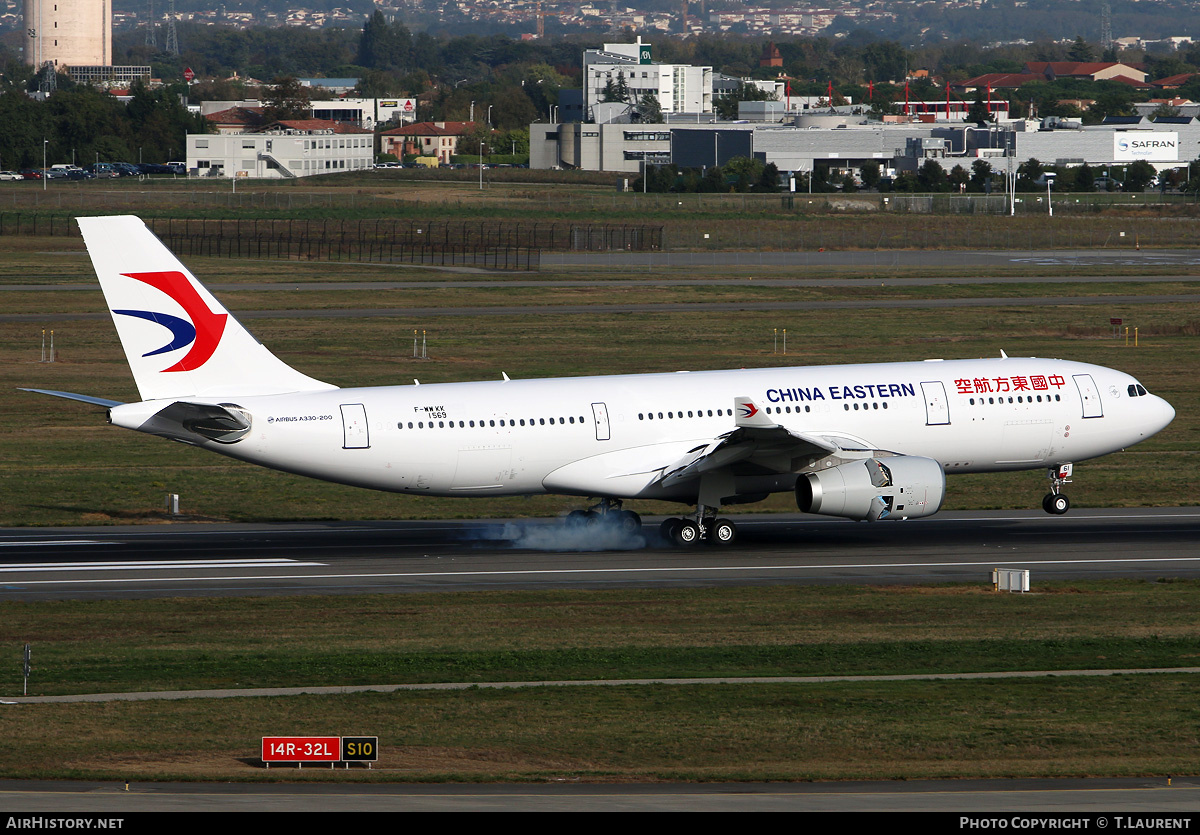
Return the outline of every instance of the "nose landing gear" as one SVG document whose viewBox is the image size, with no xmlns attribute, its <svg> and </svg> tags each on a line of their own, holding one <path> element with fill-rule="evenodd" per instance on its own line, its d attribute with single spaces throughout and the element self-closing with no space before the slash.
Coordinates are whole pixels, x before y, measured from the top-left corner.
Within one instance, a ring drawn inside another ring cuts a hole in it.
<svg viewBox="0 0 1200 835">
<path fill-rule="evenodd" d="M 1070 509 L 1070 501 L 1066 495 L 1060 492 L 1061 485 L 1072 482 L 1070 478 L 1073 470 L 1073 465 L 1069 463 L 1048 470 L 1047 475 L 1051 485 L 1050 492 L 1043 497 L 1042 505 L 1045 512 L 1054 515 L 1063 515 Z"/>
</svg>

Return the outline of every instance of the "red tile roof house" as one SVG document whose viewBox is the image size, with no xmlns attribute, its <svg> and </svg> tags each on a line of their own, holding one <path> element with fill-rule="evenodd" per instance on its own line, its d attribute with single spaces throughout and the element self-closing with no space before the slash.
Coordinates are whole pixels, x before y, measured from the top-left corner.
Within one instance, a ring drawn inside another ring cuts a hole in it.
<svg viewBox="0 0 1200 835">
<path fill-rule="evenodd" d="M 460 139 L 475 129 L 475 122 L 420 122 L 384 132 L 380 135 L 380 152 L 392 154 L 400 159 L 406 154 L 437 157 L 439 164 L 450 164 L 452 156 L 458 153 L 457 146 Z"/>
<path fill-rule="evenodd" d="M 961 93 L 973 92 L 978 89 L 1011 89 L 1030 83 L 1051 81 L 1061 78 L 1075 78 L 1095 81 L 1108 80 L 1126 84 L 1141 89 L 1150 89 L 1151 85 L 1146 82 L 1146 73 L 1134 66 L 1115 62 L 1028 62 L 1021 73 L 992 73 L 952 84 L 953 88 Z"/>
</svg>

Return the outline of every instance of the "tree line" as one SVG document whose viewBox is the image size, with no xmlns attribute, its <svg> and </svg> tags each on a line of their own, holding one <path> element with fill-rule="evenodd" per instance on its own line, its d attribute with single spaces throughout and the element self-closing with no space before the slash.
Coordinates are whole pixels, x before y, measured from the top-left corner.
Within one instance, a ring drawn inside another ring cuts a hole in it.
<svg viewBox="0 0 1200 835">
<path fill-rule="evenodd" d="M 183 158 L 187 133 L 203 132 L 202 118 L 190 114 L 179 98 L 180 89 L 163 88 L 151 89 L 139 84 L 133 87 L 129 104 L 89 86 L 72 84 L 69 79 L 60 78 L 61 88 L 44 101 L 38 101 L 27 94 L 25 82 L 28 68 L 9 64 L 0 80 L 0 166 L 6 169 L 41 168 L 42 164 L 73 163 L 82 166 L 92 163 L 114 161 L 160 163 Z"/>
</svg>

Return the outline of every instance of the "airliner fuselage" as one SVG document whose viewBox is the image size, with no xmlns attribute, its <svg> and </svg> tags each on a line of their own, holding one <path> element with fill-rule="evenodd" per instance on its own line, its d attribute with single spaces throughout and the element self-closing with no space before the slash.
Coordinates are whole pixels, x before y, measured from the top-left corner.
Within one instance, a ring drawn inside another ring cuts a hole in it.
<svg viewBox="0 0 1200 835">
<path fill-rule="evenodd" d="M 694 501 L 695 488 L 660 485 L 662 468 L 735 427 L 734 397 L 749 396 L 773 422 L 794 432 L 824 438 L 843 448 L 877 450 L 933 458 L 949 473 L 1034 469 L 1097 457 L 1137 443 L 1162 428 L 1175 414 L 1167 402 L 1152 394 L 1137 395 L 1137 381 L 1125 373 L 1093 365 L 1058 360 L 1007 358 L 813 367 L 802 367 L 357 388 L 235 399 L 253 420 L 250 431 L 234 445 L 205 440 L 202 445 L 233 457 L 308 476 L 379 490 L 446 496 L 514 495 L 546 493 Z M 737 476 L 739 492 L 759 493 L 793 489 L 796 473 L 742 473 Z M 157 403 L 121 405 L 111 411 L 114 423 L 137 429 Z M 822 455 L 805 467 L 820 468 Z"/>
</svg>

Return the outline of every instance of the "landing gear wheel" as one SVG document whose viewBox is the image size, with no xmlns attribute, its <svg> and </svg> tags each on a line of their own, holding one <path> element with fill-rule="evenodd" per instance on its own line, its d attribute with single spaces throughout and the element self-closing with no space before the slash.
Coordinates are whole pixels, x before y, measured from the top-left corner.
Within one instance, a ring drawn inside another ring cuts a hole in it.
<svg viewBox="0 0 1200 835">
<path fill-rule="evenodd" d="M 677 533 L 680 527 L 683 523 L 683 520 L 676 518 L 668 518 L 661 523 L 660 528 L 660 534 L 662 538 L 670 542 L 677 542 Z"/>
<path fill-rule="evenodd" d="M 715 545 L 722 546 L 727 546 L 733 544 L 737 537 L 736 526 L 730 521 L 726 519 L 717 519 L 711 524 L 709 535 L 710 542 Z"/>
<path fill-rule="evenodd" d="M 579 509 L 570 511 L 565 518 L 566 525 L 569 527 L 583 527 L 588 521 L 588 512 Z"/>
<path fill-rule="evenodd" d="M 1057 493 L 1048 493 L 1044 498 L 1042 504 L 1044 511 L 1053 515 L 1063 515 L 1070 509 L 1070 502 L 1068 498 L 1065 494 Z"/>
<path fill-rule="evenodd" d="M 700 527 L 694 522 L 690 520 L 682 520 L 675 534 L 674 538 L 678 545 L 691 546 L 700 542 L 702 538 L 702 533 Z"/>
<path fill-rule="evenodd" d="M 631 511 L 622 510 L 614 512 L 613 517 L 617 529 L 624 533 L 636 533 L 640 532 L 642 525 L 642 521 L 639 515 Z"/>
</svg>

